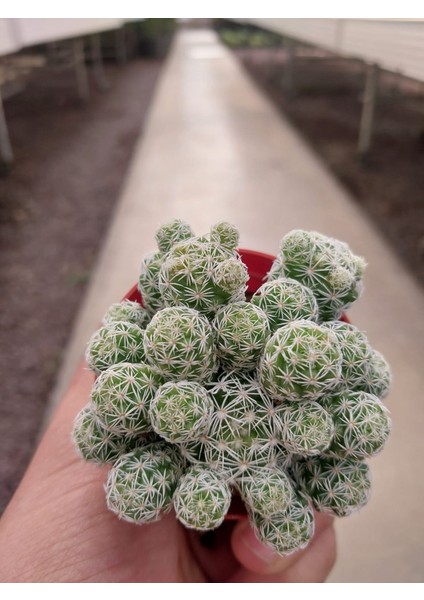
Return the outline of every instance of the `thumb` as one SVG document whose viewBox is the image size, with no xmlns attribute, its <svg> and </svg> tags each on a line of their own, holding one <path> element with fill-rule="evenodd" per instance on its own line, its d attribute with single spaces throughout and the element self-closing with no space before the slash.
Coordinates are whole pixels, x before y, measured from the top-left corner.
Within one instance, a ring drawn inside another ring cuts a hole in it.
<svg viewBox="0 0 424 600">
<path fill-rule="evenodd" d="M 231 544 L 234 555 L 244 568 L 254 573 L 261 574 L 270 574 L 282 571 L 289 567 L 296 559 L 296 555 L 293 554 L 286 557 L 282 557 L 276 553 L 273 549 L 263 544 L 256 536 L 248 520 L 237 523 L 232 533 Z"/>
<path fill-rule="evenodd" d="M 231 544 L 234 555 L 244 568 L 251 572 L 264 575 L 282 573 L 290 567 L 301 558 L 307 549 L 295 552 L 287 556 L 281 556 L 271 548 L 265 545 L 257 538 L 253 529 L 248 520 L 237 523 L 232 533 Z M 315 539 L 320 536 L 322 532 L 331 526 L 333 519 L 325 515 L 321 515 L 316 520 Z"/>
</svg>

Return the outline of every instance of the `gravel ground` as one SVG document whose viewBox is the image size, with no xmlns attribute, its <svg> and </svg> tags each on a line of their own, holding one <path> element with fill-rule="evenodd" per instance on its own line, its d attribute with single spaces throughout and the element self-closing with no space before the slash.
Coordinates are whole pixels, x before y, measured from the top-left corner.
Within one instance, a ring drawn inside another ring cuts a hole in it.
<svg viewBox="0 0 424 600">
<path fill-rule="evenodd" d="M 77 100 L 73 71 L 36 74 L 25 91 L 4 103 L 15 155 L 15 167 L 0 179 L 0 331 L 0 377 L 2 384 L 0 411 L 0 514 L 13 493 L 32 454 L 37 434 L 74 318 L 85 290 L 124 178 L 136 140 L 143 126 L 162 63 L 158 60 L 136 59 L 124 66 L 109 65 L 105 68 L 112 87 L 105 93 L 92 89 L 92 96 L 88 104 L 82 107 Z"/>
</svg>

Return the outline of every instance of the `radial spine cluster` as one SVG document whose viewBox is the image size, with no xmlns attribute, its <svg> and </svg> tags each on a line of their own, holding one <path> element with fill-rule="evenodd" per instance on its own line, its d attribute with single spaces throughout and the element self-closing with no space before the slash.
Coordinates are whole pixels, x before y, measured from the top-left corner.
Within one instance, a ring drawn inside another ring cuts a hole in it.
<svg viewBox="0 0 424 600">
<path fill-rule="evenodd" d="M 185 527 L 204 532 L 219 527 L 227 516 L 233 495 L 240 496 L 257 539 L 283 556 L 306 547 L 314 533 L 314 510 L 341 517 L 360 509 L 369 500 L 371 485 L 367 460 L 383 449 L 391 430 L 390 414 L 383 402 L 391 386 L 391 370 L 384 356 L 372 347 L 363 331 L 342 320 L 346 309 L 361 295 L 365 261 L 342 242 L 313 231 L 294 230 L 283 236 L 278 254 L 259 288 L 250 289 L 251 301 L 246 296 L 249 273 L 238 251 L 239 231 L 225 220 L 213 225 L 209 233 L 196 237 L 188 223 L 177 218 L 162 226 L 156 233 L 157 248 L 143 258 L 138 285 L 143 304 L 128 299 L 112 305 L 86 347 L 86 363 L 96 376 L 88 403 L 75 418 L 72 435 L 77 454 L 87 462 L 111 466 L 105 485 L 107 507 L 121 519 L 140 525 L 152 523 L 173 508 L 177 518 Z"/>
</svg>

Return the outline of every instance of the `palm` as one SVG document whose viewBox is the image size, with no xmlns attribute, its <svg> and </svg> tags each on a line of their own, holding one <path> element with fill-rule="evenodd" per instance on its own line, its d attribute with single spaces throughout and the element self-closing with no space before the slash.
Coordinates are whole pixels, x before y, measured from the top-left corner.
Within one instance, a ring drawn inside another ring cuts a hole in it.
<svg viewBox="0 0 424 600">
<path fill-rule="evenodd" d="M 77 375 L 69 392 L 54 418 L 18 490 L 0 522 L 0 581 L 110 582 L 172 582 L 239 581 L 243 582 L 278 581 L 317 581 L 325 578 L 334 560 L 334 534 L 327 518 L 318 519 L 318 532 L 307 550 L 291 555 L 284 563 L 284 574 L 264 567 L 246 548 L 241 535 L 243 525 L 227 522 L 213 533 L 202 536 L 181 527 L 172 513 L 164 516 L 159 522 L 140 527 L 117 519 L 106 507 L 103 485 L 106 479 L 107 468 L 84 464 L 75 454 L 70 437 L 74 416 L 87 401 L 92 381 L 91 373 L 81 370 Z"/>
</svg>

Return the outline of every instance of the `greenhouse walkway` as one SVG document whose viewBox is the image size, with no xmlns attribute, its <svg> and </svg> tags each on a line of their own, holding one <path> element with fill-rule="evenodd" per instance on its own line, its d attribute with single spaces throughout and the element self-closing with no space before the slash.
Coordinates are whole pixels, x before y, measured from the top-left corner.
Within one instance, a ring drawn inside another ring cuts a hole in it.
<svg viewBox="0 0 424 600">
<path fill-rule="evenodd" d="M 423 571 L 422 541 L 424 537 L 422 464 L 424 419 L 424 303 L 422 291 L 363 213 L 306 144 L 251 82 L 230 52 L 223 47 L 211 31 L 188 30 L 179 32 L 169 56 L 152 105 L 149 123 L 140 140 L 84 303 L 77 319 L 51 405 L 60 398 L 81 358 L 87 341 L 109 304 L 119 300 L 136 281 L 142 255 L 154 248 L 154 234 L 159 225 L 175 217 L 187 219 L 197 233 L 206 232 L 215 221 L 225 219 L 237 225 L 241 233 L 241 246 L 275 254 L 281 237 L 292 228 L 313 229 L 347 241 L 355 252 L 364 256 L 368 263 L 364 295 L 349 313 L 352 321 L 367 333 L 373 346 L 382 351 L 392 365 L 394 376 L 393 390 L 387 401 L 393 417 L 393 433 L 383 453 L 372 461 L 373 495 L 369 504 L 360 513 L 338 522 L 338 560 L 330 580 L 340 582 L 422 581 Z"/>
</svg>

